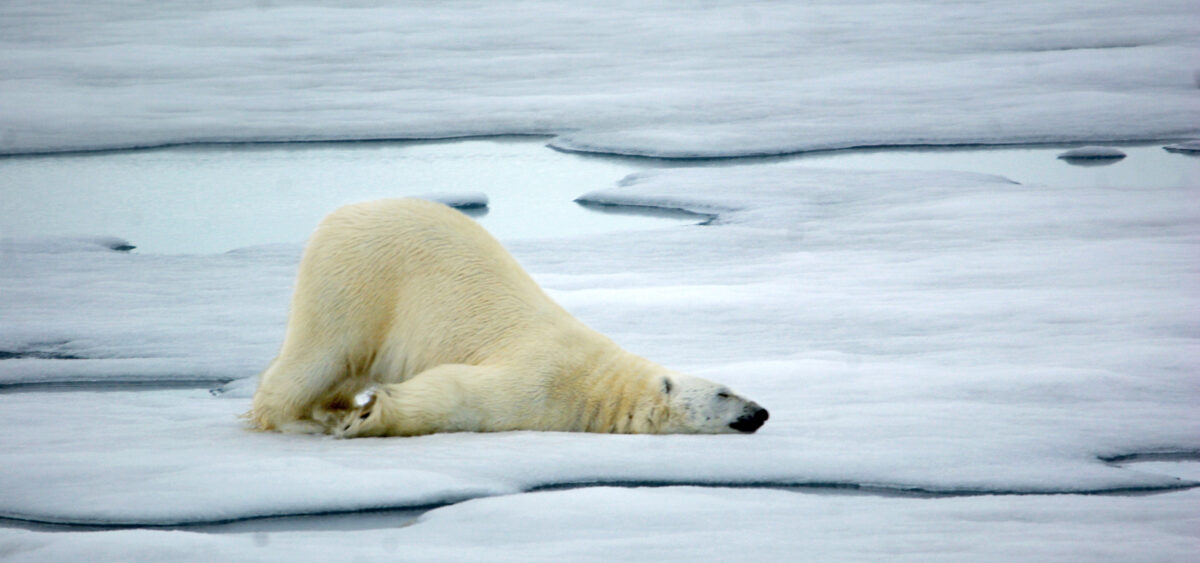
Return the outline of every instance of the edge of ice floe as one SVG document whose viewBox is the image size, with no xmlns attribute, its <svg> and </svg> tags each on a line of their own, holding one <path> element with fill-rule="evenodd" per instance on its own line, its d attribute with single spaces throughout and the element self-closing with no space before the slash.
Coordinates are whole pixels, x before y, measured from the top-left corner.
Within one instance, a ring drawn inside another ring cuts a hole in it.
<svg viewBox="0 0 1200 563">
<path fill-rule="evenodd" d="M 1128 155 L 1122 151 L 1113 147 L 1090 145 L 1081 147 L 1070 149 L 1057 155 L 1058 159 L 1119 159 L 1124 158 Z"/>
<path fill-rule="evenodd" d="M 553 136 L 545 146 L 562 153 L 667 160 L 713 160 L 770 158 L 815 153 L 867 150 L 971 149 L 1038 147 L 1051 147 L 1084 143 L 1136 144 L 1155 143 L 1173 137 L 1169 135 L 1102 137 L 1053 137 L 985 139 L 967 139 L 936 141 L 915 139 L 911 140 L 875 141 L 852 140 L 841 142 L 829 142 L 819 143 L 805 142 L 789 144 L 781 143 L 750 149 L 721 148 L 709 150 L 699 150 L 663 148 L 652 149 L 635 144 L 623 145 L 618 142 L 606 143 L 592 142 L 576 138 L 586 135 L 586 131 Z"/>
<path fill-rule="evenodd" d="M 1200 139 L 1194 139 L 1164 146 L 1163 149 L 1169 152 L 1193 154 L 1200 154 Z"/>
<path fill-rule="evenodd" d="M 511 138 L 552 139 L 557 133 L 535 132 L 452 132 L 441 134 L 402 136 L 383 135 L 379 136 L 331 136 L 327 137 L 281 136 L 248 136 L 240 138 L 207 138 L 115 143 L 109 144 L 53 145 L 0 148 L 0 158 L 36 157 L 153 150 L 179 148 L 260 145 L 368 144 L 441 141 L 446 142 Z"/>
<path fill-rule="evenodd" d="M 451 497 L 441 500 L 408 504 L 365 506 L 357 508 L 336 508 L 325 510 L 268 512 L 223 518 L 203 519 L 205 518 L 153 519 L 78 519 L 47 517 L 0 511 L 0 526 L 4 525 L 4 521 L 75 528 L 110 529 L 141 528 L 165 528 L 218 525 L 272 518 L 301 517 L 313 517 L 403 510 L 426 511 L 476 499 L 500 496 L 508 493 L 482 493 Z"/>
<path fill-rule="evenodd" d="M 124 519 L 118 520 L 58 518 L 0 511 L 0 520 L 30 524 L 94 529 L 165 528 L 220 525 L 272 518 L 298 518 L 395 511 L 415 511 L 426 512 L 472 500 L 508 495 L 598 487 L 641 488 L 688 487 L 779 490 L 813 494 L 848 494 L 890 497 L 929 498 L 950 498 L 987 496 L 1110 495 L 1115 496 L 1172 493 L 1200 487 L 1200 483 L 1163 475 L 1164 483 L 1146 485 L 1071 489 L 1067 488 L 1015 490 L 979 488 L 940 488 L 897 484 L 821 481 L 799 482 L 775 481 L 683 481 L 661 480 L 579 480 L 545 483 L 510 492 L 488 491 L 451 495 L 434 500 L 428 498 L 414 502 L 294 512 L 281 511 L 211 519 L 198 518 L 158 519 Z M 1117 457 L 1139 460 L 1142 456 L 1155 455 L 1135 453 Z M 1196 460 L 1195 453 L 1187 453 L 1171 459 Z"/>
<path fill-rule="evenodd" d="M 1195 461 L 1200 462 L 1200 450 L 1176 449 L 1156 450 L 1119 454 L 1097 456 L 1099 460 L 1112 465 L 1122 466 L 1123 464 L 1130 463 L 1157 461 Z"/>
<path fill-rule="evenodd" d="M 42 390 L 87 390 L 119 388 L 157 389 L 218 387 L 240 378 L 234 377 L 226 370 L 216 370 L 190 365 L 179 365 L 179 359 L 172 358 L 87 357 L 60 347 L 37 349 L 27 346 L 16 346 L 3 350 L 13 356 L 0 359 L 0 393 Z"/>
<path fill-rule="evenodd" d="M 606 193 L 603 189 L 581 195 L 573 200 L 577 204 L 596 211 L 654 215 L 664 215 L 689 217 L 697 219 L 699 225 L 710 225 L 720 216 L 720 212 L 707 206 L 687 203 L 681 200 L 670 202 L 665 201 L 659 202 L 651 201 L 652 198 L 641 199 Z"/>
<path fill-rule="evenodd" d="M 825 481 L 788 482 L 784 481 L 708 481 L 680 482 L 668 480 L 589 480 L 571 481 L 538 485 L 522 491 L 527 493 L 550 490 L 561 490 L 601 486 L 612 487 L 666 487 L 685 486 L 715 488 L 746 488 L 791 490 L 800 492 L 847 491 L 857 494 L 881 496 L 898 496 L 932 498 L 944 498 L 995 495 L 1006 496 L 1063 495 L 1119 495 L 1175 492 L 1200 487 L 1200 482 L 1187 480 L 1169 476 L 1163 476 L 1167 481 L 1160 484 L 1154 484 L 1090 488 L 1003 489 L 999 488 L 949 487 L 945 488 L 884 483 L 868 483 Z M 1135 457 L 1140 454 L 1130 454 Z"/>
<path fill-rule="evenodd" d="M 489 198 L 484 192 L 463 192 L 459 193 L 434 193 L 415 196 L 414 197 L 440 203 L 456 209 L 467 210 L 482 209 L 488 207 L 489 203 Z"/>
<path fill-rule="evenodd" d="M 600 211 L 610 210 L 617 211 L 664 211 L 670 214 L 692 216 L 701 220 L 699 224 L 706 225 L 711 224 L 723 214 L 740 211 L 740 207 L 703 202 L 683 197 L 672 197 L 659 194 L 640 194 L 624 192 L 620 189 L 635 185 L 655 172 L 638 172 L 626 176 L 613 187 L 586 192 L 572 200 L 577 204 Z"/>
<path fill-rule="evenodd" d="M 133 244 L 123 238 L 112 236 L 42 236 L 38 237 L 0 237 L 0 253 L 9 252 L 53 254 L 59 254 L 75 252 L 127 252 L 136 248 Z"/>
<path fill-rule="evenodd" d="M 669 160 L 713 160 L 765 158 L 833 151 L 944 148 L 990 148 L 1055 145 L 1086 143 L 1132 144 L 1159 142 L 1180 135 L 1194 134 L 1194 131 L 1161 132 L 1157 134 L 1109 137 L 1052 136 L 931 140 L 927 139 L 855 140 L 816 142 L 782 142 L 766 143 L 750 148 L 736 148 L 732 145 L 708 149 L 680 148 L 652 148 L 650 144 L 632 141 L 622 144 L 620 135 L 623 131 L 581 131 L 482 132 L 453 132 L 408 136 L 399 135 L 330 137 L 260 137 L 168 140 L 88 145 L 53 145 L 22 147 L 5 147 L 0 150 L 0 158 L 11 158 L 136 151 L 209 146 L 360 144 L 423 142 L 450 142 L 476 140 L 521 138 L 546 140 L 546 147 L 564 153 Z M 1200 151 L 1196 146 L 1186 146 L 1199 141 L 1184 141 L 1163 148 L 1185 152 Z M 610 142 L 587 141 L 588 136 L 603 135 L 607 133 L 617 136 Z"/>
</svg>

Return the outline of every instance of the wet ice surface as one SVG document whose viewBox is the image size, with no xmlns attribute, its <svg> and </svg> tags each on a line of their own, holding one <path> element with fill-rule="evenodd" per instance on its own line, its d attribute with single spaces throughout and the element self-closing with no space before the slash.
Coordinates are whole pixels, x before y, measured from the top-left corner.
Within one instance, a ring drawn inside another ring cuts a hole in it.
<svg viewBox="0 0 1200 563">
<path fill-rule="evenodd" d="M 211 174 L 223 168 L 266 171 L 255 184 L 294 190 L 296 225 L 261 239 L 221 238 L 227 227 L 213 227 L 207 250 L 152 250 L 159 238 L 74 217 L 81 238 L 2 239 L 0 252 L 0 384 L 0 500 L 0 556 L 7 560 L 466 559 L 587 559 L 1187 560 L 1200 550 L 1195 453 L 1200 450 L 1197 232 L 1195 158 L 1112 141 L 1195 138 L 1200 120 L 1192 1 L 1042 3 L 712 3 L 666 7 L 610 3 L 596 9 L 544 3 L 335 8 L 282 2 L 161 8 L 9 2 L 0 6 L 0 151 L 12 153 L 221 141 L 349 139 L 544 133 L 557 149 L 679 157 L 744 155 L 872 145 L 1049 142 L 1048 154 L 1011 169 L 1002 153 L 846 152 L 725 163 L 576 160 L 559 196 L 648 209 L 684 209 L 715 218 L 707 224 L 533 237 L 503 232 L 495 172 L 455 186 L 410 184 L 383 159 L 300 171 L 311 150 L 228 148 L 124 154 L 133 159 L 210 152 L 213 161 L 161 184 L 187 196 L 170 219 L 218 218 L 248 193 Z M 755 436 L 626 436 L 520 433 L 347 441 L 246 432 L 240 420 L 257 374 L 280 344 L 300 244 L 317 217 L 349 198 L 483 191 L 495 209 L 483 219 L 563 306 L 636 353 L 731 385 L 771 409 L 773 419 Z M 36 190 L 15 198 L 5 183 L 4 209 L 103 178 L 110 153 L 72 172 L 21 158 L 0 160 L 0 180 L 23 176 Z M 1102 167 L 1069 167 L 1053 155 L 1083 144 L 1117 144 L 1128 158 Z M 95 192 L 123 205 L 151 199 L 146 165 L 131 184 Z M 180 527 L 86 532 L 50 530 L 45 523 Z M 6 221 L 3 235 L 36 235 L 41 222 Z M 1069 182 L 1041 177 L 1042 167 L 1081 173 Z M 252 205 L 232 224 L 257 221 L 263 205 Z M 356 169 L 375 183 L 336 181 Z M 915 167 L 982 173 L 916 172 Z"/>
<path fill-rule="evenodd" d="M 704 222 L 709 216 L 680 214 L 656 207 L 620 207 L 571 203 L 579 194 L 609 187 L 630 173 L 668 167 L 722 168 L 752 164 L 771 168 L 793 164 L 857 169 L 963 170 L 999 174 L 1024 184 L 1169 187 L 1200 183 L 1200 159 L 1162 151 L 1162 143 L 1107 146 L 1129 156 L 1118 163 L 1111 159 L 1056 160 L 1065 146 L 973 147 L 835 151 L 752 159 L 703 159 L 679 160 L 586 156 L 547 150 L 545 137 L 514 138 L 509 137 L 445 143 L 409 142 L 228 145 L 0 159 L 0 191 L 10 196 L 0 210 L 0 232 L 25 236 L 68 236 L 83 233 L 112 233 L 125 238 L 105 242 L 109 248 L 135 246 L 138 253 L 170 254 L 215 253 L 256 245 L 301 243 L 324 214 L 343 204 L 384 197 L 420 196 L 460 206 L 503 241 L 525 238 L 570 237 L 665 227 L 664 218 L 683 224 Z M 1086 169 L 1071 164 L 1101 165 Z"/>
<path fill-rule="evenodd" d="M 303 242 L 323 215 L 343 204 L 386 197 L 424 197 L 461 206 L 502 239 L 556 236 L 574 236 L 666 226 L 662 220 L 633 216 L 603 216 L 575 206 L 570 200 L 583 191 L 605 187 L 640 167 L 624 162 L 567 155 L 544 148 L 546 138 L 502 138 L 448 143 L 335 143 L 227 145 L 0 159 L 0 191 L 11 197 L 0 209 L 0 231 L 28 236 L 105 232 L 118 233 L 137 246 L 137 253 L 215 253 L 256 245 Z"/>
</svg>

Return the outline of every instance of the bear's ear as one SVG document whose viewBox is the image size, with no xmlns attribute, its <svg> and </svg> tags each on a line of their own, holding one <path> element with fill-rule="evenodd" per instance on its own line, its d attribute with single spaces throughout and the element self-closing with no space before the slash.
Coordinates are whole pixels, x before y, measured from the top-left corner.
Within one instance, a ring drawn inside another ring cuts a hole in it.
<svg viewBox="0 0 1200 563">
<path fill-rule="evenodd" d="M 662 382 L 663 394 L 669 395 L 673 388 L 673 384 L 669 378 L 663 377 Z"/>
</svg>

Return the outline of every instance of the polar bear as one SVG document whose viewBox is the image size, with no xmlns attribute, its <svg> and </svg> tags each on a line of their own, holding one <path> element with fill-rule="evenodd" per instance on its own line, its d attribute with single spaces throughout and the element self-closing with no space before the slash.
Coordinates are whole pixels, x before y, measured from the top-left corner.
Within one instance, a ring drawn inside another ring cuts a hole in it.
<svg viewBox="0 0 1200 563">
<path fill-rule="evenodd" d="M 277 357 L 262 374 L 248 416 L 259 429 L 332 434 L 341 437 L 421 435 L 440 432 L 533 430 L 620 433 L 753 433 L 767 420 L 768 411 L 717 383 L 672 371 L 624 350 L 608 338 L 584 325 L 550 299 L 501 245 L 473 220 L 444 205 L 417 199 L 389 199 L 343 206 L 325 218 L 311 236 L 301 261 L 284 342 Z"/>
</svg>

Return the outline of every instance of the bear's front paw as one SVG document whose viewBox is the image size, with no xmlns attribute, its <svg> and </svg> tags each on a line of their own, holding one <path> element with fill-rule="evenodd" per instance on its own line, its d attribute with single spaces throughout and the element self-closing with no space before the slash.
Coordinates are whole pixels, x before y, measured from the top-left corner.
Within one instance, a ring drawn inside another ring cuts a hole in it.
<svg viewBox="0 0 1200 563">
<path fill-rule="evenodd" d="M 354 401 L 355 408 L 351 409 L 332 429 L 335 436 L 339 438 L 349 438 L 372 435 L 372 429 L 379 418 L 376 410 L 378 389 L 371 387 L 355 396 Z"/>
</svg>

